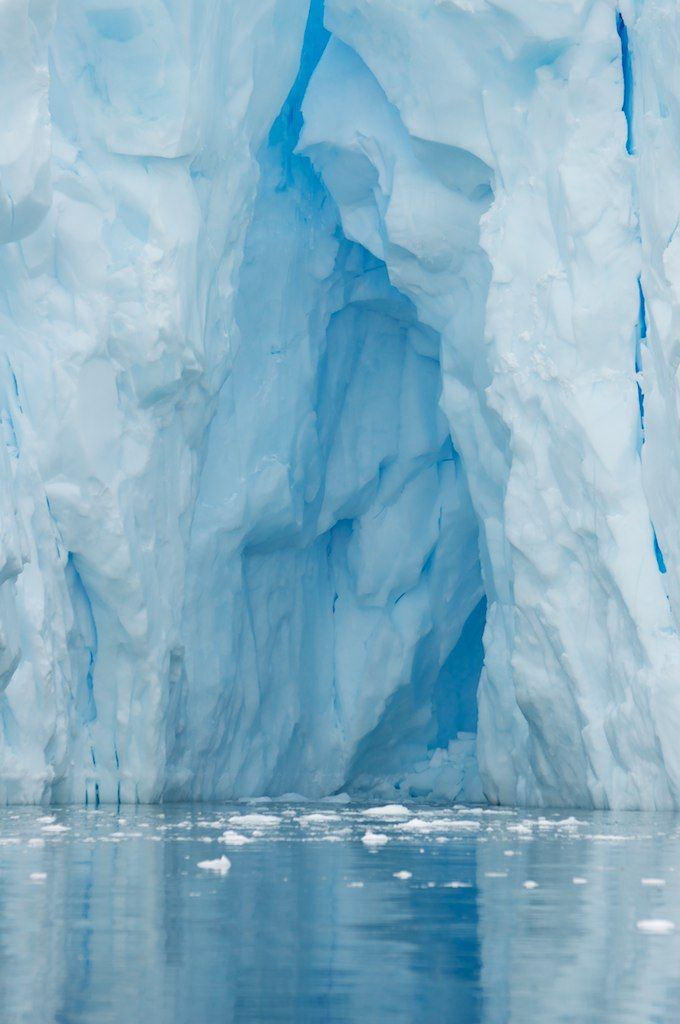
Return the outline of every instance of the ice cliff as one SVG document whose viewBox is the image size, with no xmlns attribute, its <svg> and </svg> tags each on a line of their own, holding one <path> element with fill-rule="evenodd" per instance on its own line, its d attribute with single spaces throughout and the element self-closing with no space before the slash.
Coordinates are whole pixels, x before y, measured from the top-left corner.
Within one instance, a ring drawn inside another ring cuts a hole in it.
<svg viewBox="0 0 680 1024">
<path fill-rule="evenodd" d="M 605 807 L 680 807 L 680 72 L 680 13 L 674 0 L 328 0 L 180 0 L 0 0 L 0 608 L 0 800 L 91 802 L 350 792 Z"/>
</svg>

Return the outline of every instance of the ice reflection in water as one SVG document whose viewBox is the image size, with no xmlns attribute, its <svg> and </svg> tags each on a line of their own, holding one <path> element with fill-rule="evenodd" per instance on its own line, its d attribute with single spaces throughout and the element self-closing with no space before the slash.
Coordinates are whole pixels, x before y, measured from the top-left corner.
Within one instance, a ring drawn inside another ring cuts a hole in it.
<svg viewBox="0 0 680 1024">
<path fill-rule="evenodd" d="M 231 807 L 64 810 L 6 809 L 0 818 L 0 1018 L 3 1023 L 212 1022 L 482 1022 L 676 1022 L 680 1017 L 680 818 L 661 814 L 538 814 L 464 809 L 406 809 L 365 815 L 366 808 L 326 805 L 244 804 Z M 226 875 L 199 869 L 196 864 L 226 855 L 232 864 Z M 666 921 L 659 934 L 638 928 L 640 921 Z M 367 833 L 388 837 L 380 844 L 361 842 Z"/>
</svg>

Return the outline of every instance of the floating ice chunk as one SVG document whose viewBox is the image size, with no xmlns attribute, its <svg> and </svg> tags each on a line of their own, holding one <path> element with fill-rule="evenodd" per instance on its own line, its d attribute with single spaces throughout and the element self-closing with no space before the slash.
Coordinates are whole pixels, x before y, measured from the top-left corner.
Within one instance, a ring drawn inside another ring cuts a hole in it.
<svg viewBox="0 0 680 1024">
<path fill-rule="evenodd" d="M 71 827 L 56 823 L 54 824 L 47 824 L 42 826 L 42 831 L 52 834 L 64 833 L 70 830 Z"/>
<path fill-rule="evenodd" d="M 644 919 L 638 921 L 636 925 L 638 930 L 646 934 L 666 935 L 672 933 L 675 929 L 675 925 L 672 921 L 665 919 Z"/>
<path fill-rule="evenodd" d="M 472 884 L 458 881 L 450 881 L 452 882 L 443 883 L 443 888 L 461 889 L 472 888 Z"/>
<path fill-rule="evenodd" d="M 44 815 L 37 819 L 38 823 L 43 824 L 50 824 L 56 822 L 56 817 L 53 815 Z"/>
<path fill-rule="evenodd" d="M 235 846 L 241 846 L 252 842 L 252 839 L 235 831 L 227 830 L 218 838 L 218 842 L 228 845 Z"/>
<path fill-rule="evenodd" d="M 39 882 L 45 881 L 48 875 L 44 872 L 34 872 L 29 875 L 29 879 L 32 881 Z"/>
<path fill-rule="evenodd" d="M 364 882 L 362 881 L 352 881 L 354 882 L 349 882 L 346 887 L 349 888 L 354 888 L 358 889 L 364 887 Z"/>
<path fill-rule="evenodd" d="M 538 888 L 538 883 L 532 880 L 528 880 L 523 883 L 523 887 L 526 889 L 531 890 Z"/>
<path fill-rule="evenodd" d="M 576 876 L 572 878 L 572 883 L 575 885 L 583 885 L 587 884 L 587 879 L 582 877 Z"/>
<path fill-rule="evenodd" d="M 405 870 L 401 870 L 393 873 L 393 877 L 402 880 L 407 880 L 412 878 L 412 872 Z"/>
<path fill-rule="evenodd" d="M 507 872 L 497 871 L 485 871 L 485 877 L 490 878 L 505 878 L 509 875 Z"/>
<path fill-rule="evenodd" d="M 389 836 L 382 833 L 377 833 L 367 830 L 361 840 L 366 846 L 375 847 L 385 845 L 389 840 Z"/>
<path fill-rule="evenodd" d="M 221 857 L 215 859 L 198 862 L 197 866 L 202 869 L 216 872 L 223 875 L 227 873 L 231 867 L 231 861 L 226 856 L 222 855 Z"/>
<path fill-rule="evenodd" d="M 338 815 L 334 813 L 315 812 L 309 814 L 303 815 L 298 818 L 298 822 L 304 826 L 319 824 L 322 825 L 332 823 L 338 821 Z"/>
<path fill-rule="evenodd" d="M 662 887 L 666 884 L 664 879 L 658 878 L 649 877 L 641 878 L 641 883 L 643 886 L 658 887 Z"/>
<path fill-rule="evenodd" d="M 250 813 L 252 814 L 234 815 L 229 818 L 230 824 L 237 824 L 243 827 L 259 828 L 262 827 L 278 827 L 281 823 L 281 818 L 275 815 L 259 813 Z"/>
<path fill-rule="evenodd" d="M 406 806 L 398 804 L 391 804 L 380 807 L 380 806 L 368 808 L 361 813 L 365 817 L 383 819 L 391 819 L 408 818 L 411 812 Z"/>
<path fill-rule="evenodd" d="M 28 847 L 43 847 L 45 844 L 45 840 L 41 837 L 33 837 L 28 840 Z"/>
<path fill-rule="evenodd" d="M 415 817 L 405 822 L 401 823 L 397 826 L 400 830 L 419 833 L 428 833 L 434 830 L 433 823 L 424 819 Z"/>
</svg>

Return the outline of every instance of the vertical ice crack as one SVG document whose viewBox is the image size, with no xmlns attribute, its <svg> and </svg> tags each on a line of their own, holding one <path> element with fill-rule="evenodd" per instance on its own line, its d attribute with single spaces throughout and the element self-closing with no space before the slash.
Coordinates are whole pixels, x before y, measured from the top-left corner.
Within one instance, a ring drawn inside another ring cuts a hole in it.
<svg viewBox="0 0 680 1024">
<path fill-rule="evenodd" d="M 635 154 L 633 117 L 634 103 L 634 86 L 632 58 L 627 27 L 621 13 L 617 12 L 616 24 L 621 48 L 621 60 L 623 83 L 623 93 L 622 110 L 626 119 L 626 150 L 629 155 Z M 645 297 L 641 277 L 638 276 L 639 309 L 635 341 L 635 376 L 638 398 L 640 422 L 640 441 L 638 453 L 642 458 L 642 448 L 645 442 L 645 400 L 643 378 L 643 350 L 647 344 L 647 322 Z M 655 558 L 660 573 L 665 574 L 667 569 L 664 557 L 653 521 L 650 520 Z"/>
</svg>

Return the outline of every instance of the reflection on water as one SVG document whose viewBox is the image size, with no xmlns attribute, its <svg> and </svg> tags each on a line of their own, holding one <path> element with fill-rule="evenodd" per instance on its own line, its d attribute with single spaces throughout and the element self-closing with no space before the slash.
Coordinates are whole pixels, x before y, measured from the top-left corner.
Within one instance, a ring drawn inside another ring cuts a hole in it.
<svg viewBox="0 0 680 1024">
<path fill-rule="evenodd" d="M 397 810 L 383 818 L 356 807 L 268 804 L 213 808 L 62 809 L 5 809 L 0 817 L 0 1020 L 4 1022 L 228 1024 L 232 1022 L 507 1022 L 677 1022 L 680 1018 L 680 820 L 672 815 L 616 814 L 540 814 L 462 809 Z M 678 930 L 652 935 L 638 929 L 639 920 L 672 921 Z M 226 853 L 232 868 L 223 875 L 196 866 Z M 367 832 L 387 837 L 372 844 L 361 841 Z"/>
</svg>

